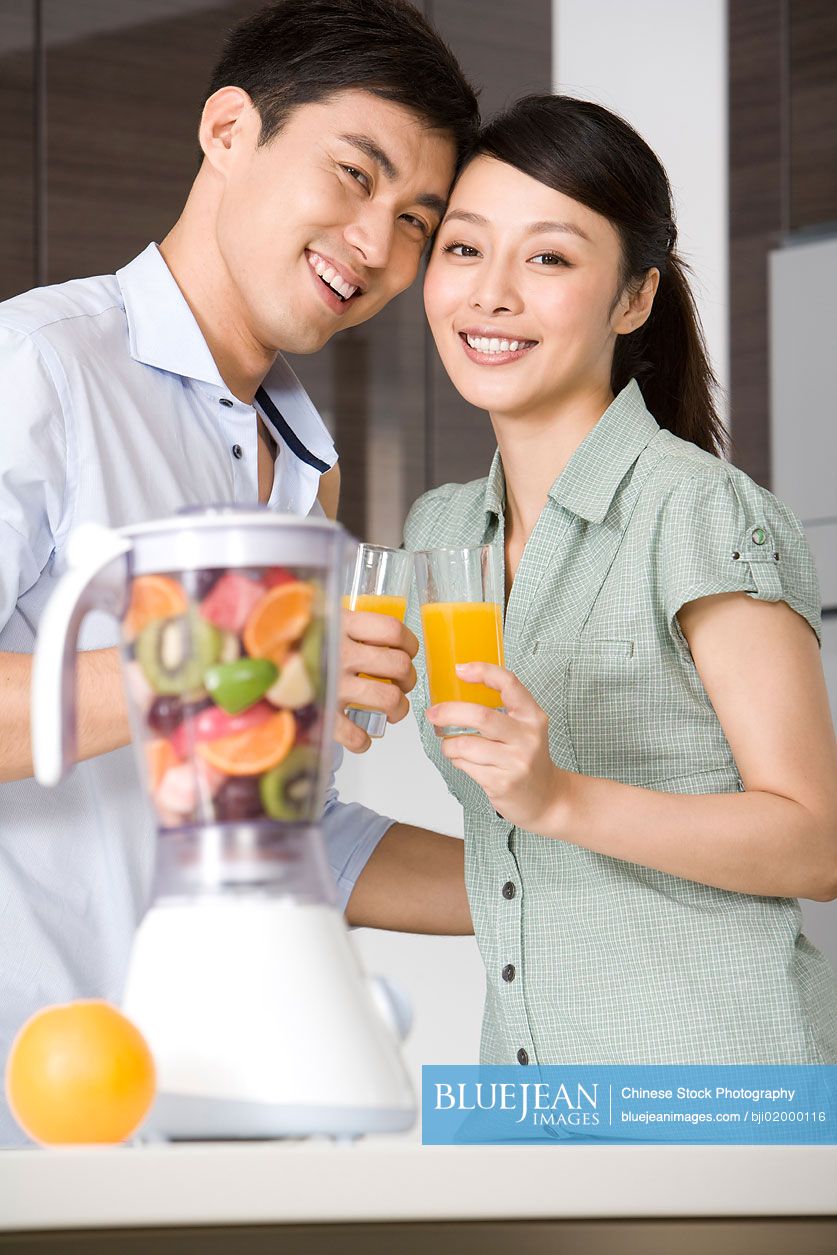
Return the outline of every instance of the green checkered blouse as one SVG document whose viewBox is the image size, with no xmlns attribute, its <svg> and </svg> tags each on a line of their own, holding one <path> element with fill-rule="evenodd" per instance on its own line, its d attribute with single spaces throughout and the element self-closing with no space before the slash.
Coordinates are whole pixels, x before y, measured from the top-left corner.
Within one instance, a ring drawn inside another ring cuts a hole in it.
<svg viewBox="0 0 837 1255">
<path fill-rule="evenodd" d="M 621 392 L 555 481 L 519 565 L 504 617 L 506 663 L 549 714 L 551 757 L 562 768 L 665 792 L 691 794 L 736 792 L 743 788 L 733 757 L 674 616 L 685 603 L 710 594 L 740 590 L 765 601 L 784 600 L 820 634 L 819 581 L 802 530 L 790 511 L 736 468 L 657 427 L 634 381 Z M 513 827 L 495 813 L 482 789 L 446 760 L 423 713 L 429 701 L 422 650 L 413 704 L 427 752 L 465 812 L 466 882 L 487 984 L 481 1055 L 484 1063 L 837 1063 L 837 984 L 828 961 L 801 935 L 799 902 L 720 890 Z M 504 541 L 504 477 L 498 454 L 486 479 L 435 489 L 416 502 L 406 523 L 404 544 L 410 549 Z M 409 622 L 420 638 L 415 604 Z"/>
</svg>

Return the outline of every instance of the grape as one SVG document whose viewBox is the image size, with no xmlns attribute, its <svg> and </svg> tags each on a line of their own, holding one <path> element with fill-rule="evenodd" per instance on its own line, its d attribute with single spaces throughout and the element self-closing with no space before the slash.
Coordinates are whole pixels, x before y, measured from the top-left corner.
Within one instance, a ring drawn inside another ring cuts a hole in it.
<svg viewBox="0 0 837 1255">
<path fill-rule="evenodd" d="M 181 578 L 181 582 L 188 595 L 195 601 L 200 602 L 211 590 L 225 572 L 225 567 L 216 569 L 202 569 L 184 572 Z"/>
<path fill-rule="evenodd" d="M 178 696 L 159 696 L 153 702 L 147 714 L 148 725 L 155 731 L 164 736 L 169 735 L 179 726 L 183 719 L 185 712 L 183 703 Z"/>
<path fill-rule="evenodd" d="M 214 799 L 216 820 L 220 822 L 231 822 L 264 818 L 264 813 L 260 795 L 259 784 L 260 776 L 240 776 L 227 779 Z"/>
</svg>

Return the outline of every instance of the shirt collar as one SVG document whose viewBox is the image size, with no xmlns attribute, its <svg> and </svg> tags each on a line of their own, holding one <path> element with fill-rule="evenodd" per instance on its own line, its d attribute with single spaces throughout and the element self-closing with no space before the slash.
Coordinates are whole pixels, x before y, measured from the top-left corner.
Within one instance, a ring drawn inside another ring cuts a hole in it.
<svg viewBox="0 0 837 1255">
<path fill-rule="evenodd" d="M 140 362 L 182 376 L 195 379 L 223 389 L 225 385 L 202 333 L 186 301 L 156 244 L 152 243 L 137 257 L 115 274 L 122 293 L 128 325 L 131 357 Z"/>
<path fill-rule="evenodd" d="M 590 522 L 599 523 L 605 518 L 621 482 L 648 443 L 659 430 L 659 426 L 646 408 L 638 384 L 632 379 L 615 399 L 575 451 L 567 464 L 550 489 L 549 496 L 557 504 Z M 499 516 L 505 507 L 505 482 L 500 453 L 497 449 L 487 480 L 484 499 L 486 513 Z"/>
</svg>

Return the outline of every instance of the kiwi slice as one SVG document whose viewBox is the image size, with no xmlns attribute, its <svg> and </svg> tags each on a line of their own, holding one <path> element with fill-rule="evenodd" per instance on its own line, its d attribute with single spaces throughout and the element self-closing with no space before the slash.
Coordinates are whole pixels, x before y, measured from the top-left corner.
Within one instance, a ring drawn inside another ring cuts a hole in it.
<svg viewBox="0 0 837 1255">
<path fill-rule="evenodd" d="M 260 783 L 261 802 L 269 818 L 286 821 L 313 821 L 318 817 L 314 814 L 320 757 L 319 753 L 313 746 L 296 746 L 283 762 L 263 776 Z"/>
<path fill-rule="evenodd" d="M 157 693 L 167 695 L 180 695 L 202 688 L 204 673 L 219 657 L 222 644 L 222 633 L 201 617 L 193 607 L 185 614 L 168 618 L 152 620 L 142 631 L 136 642 L 136 655 L 148 684 Z"/>
</svg>

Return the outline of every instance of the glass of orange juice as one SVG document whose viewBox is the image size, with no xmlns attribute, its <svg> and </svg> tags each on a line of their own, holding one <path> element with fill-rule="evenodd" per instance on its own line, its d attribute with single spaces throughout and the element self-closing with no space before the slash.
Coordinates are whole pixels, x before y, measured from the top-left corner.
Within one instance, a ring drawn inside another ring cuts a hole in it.
<svg viewBox="0 0 837 1255">
<path fill-rule="evenodd" d="M 414 557 L 431 702 L 464 701 L 502 710 L 499 692 L 482 684 L 468 683 L 458 678 L 455 669 L 456 664 L 480 661 L 503 666 L 503 611 L 504 603 L 501 552 L 496 545 L 436 549 L 416 552 Z M 444 726 L 435 728 L 439 736 L 473 733 L 474 729 Z"/>
<path fill-rule="evenodd" d="M 348 563 L 342 604 L 345 609 L 389 615 L 404 622 L 413 568 L 412 554 L 404 550 L 363 543 L 358 545 L 355 556 Z M 387 721 L 386 713 L 364 707 L 349 706 L 346 710 L 347 716 L 366 731 L 371 738 L 384 737 Z M 392 683 L 386 678 L 363 676 L 376 679 L 381 683 Z"/>
</svg>

